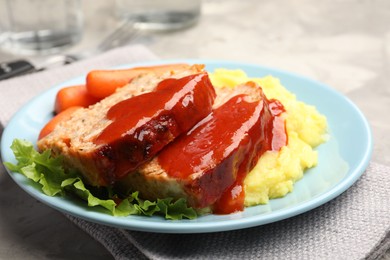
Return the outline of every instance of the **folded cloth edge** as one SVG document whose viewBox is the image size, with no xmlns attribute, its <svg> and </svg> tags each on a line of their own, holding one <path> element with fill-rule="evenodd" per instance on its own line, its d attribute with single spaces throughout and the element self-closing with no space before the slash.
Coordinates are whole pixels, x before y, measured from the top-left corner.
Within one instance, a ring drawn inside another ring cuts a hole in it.
<svg viewBox="0 0 390 260">
<path fill-rule="evenodd" d="M 0 111 L 0 121 L 5 127 L 13 115 L 24 105 L 35 96 L 52 87 L 65 82 L 73 78 L 83 75 L 92 70 L 97 69 L 106 69 L 125 64 L 149 61 L 158 60 L 156 56 L 144 46 L 139 45 L 130 45 L 114 49 L 99 55 L 64 66 L 51 69 L 1 81 L 0 84 L 0 93 L 6 93 L 7 99 L 2 100 Z"/>
<path fill-rule="evenodd" d="M 98 241 L 112 254 L 115 259 L 123 259 L 126 257 L 134 259 L 147 259 L 143 253 L 133 244 L 129 243 L 129 238 L 119 229 L 86 221 L 68 214 L 64 214 L 66 217 L 82 230 L 89 234 L 93 238 Z"/>
</svg>

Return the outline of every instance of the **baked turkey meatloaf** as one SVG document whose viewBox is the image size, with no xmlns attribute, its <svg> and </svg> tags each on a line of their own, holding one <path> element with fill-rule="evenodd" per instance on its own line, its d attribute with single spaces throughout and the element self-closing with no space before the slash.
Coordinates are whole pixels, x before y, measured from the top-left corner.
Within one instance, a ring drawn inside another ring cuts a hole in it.
<svg viewBox="0 0 390 260">
<path fill-rule="evenodd" d="M 154 157 L 156 153 L 179 135 L 188 131 L 199 121 L 210 113 L 215 96 L 215 91 L 202 65 L 194 65 L 157 74 L 150 72 L 133 79 L 129 84 L 119 89 L 113 94 L 88 108 L 76 110 L 68 120 L 59 124 L 50 134 L 39 140 L 37 144 L 40 151 L 51 149 L 54 156 L 63 155 L 65 166 L 77 169 L 89 184 L 95 186 L 110 186 Z"/>
<path fill-rule="evenodd" d="M 243 183 L 245 176 L 255 165 L 262 154 L 268 150 L 279 150 L 287 141 L 284 120 L 284 107 L 276 100 L 267 100 L 259 86 L 251 81 L 235 88 L 226 88 L 218 89 L 212 112 L 189 131 L 168 145 L 151 161 L 142 165 L 135 171 L 119 181 L 116 185 L 120 190 L 139 191 L 140 196 L 146 199 L 154 200 L 158 198 L 172 197 L 177 199 L 186 198 L 189 205 L 197 209 L 209 210 L 215 213 L 226 214 L 243 210 L 245 197 Z"/>
</svg>

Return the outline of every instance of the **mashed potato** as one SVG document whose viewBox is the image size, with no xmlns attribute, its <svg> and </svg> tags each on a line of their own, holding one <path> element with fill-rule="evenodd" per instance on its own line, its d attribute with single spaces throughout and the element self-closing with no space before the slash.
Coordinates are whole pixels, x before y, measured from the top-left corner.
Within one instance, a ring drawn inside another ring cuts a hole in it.
<svg viewBox="0 0 390 260">
<path fill-rule="evenodd" d="M 281 197 L 292 191 L 294 183 L 302 177 L 305 169 L 313 167 L 317 164 L 317 152 L 313 148 L 326 141 L 327 125 L 326 118 L 317 111 L 315 107 L 306 104 L 296 100 L 296 96 L 283 87 L 278 79 L 271 76 L 260 78 L 249 78 L 243 71 L 239 70 L 216 69 L 214 73 L 210 73 L 210 78 L 215 87 L 232 87 L 248 81 L 254 81 L 260 85 L 268 99 L 278 99 L 284 106 L 286 110 L 286 126 L 288 138 L 288 145 L 284 147 L 279 151 L 268 151 L 262 156 L 255 167 L 247 176 L 244 182 L 245 190 L 245 206 L 251 206 L 259 204 L 265 204 L 271 199 Z"/>
</svg>

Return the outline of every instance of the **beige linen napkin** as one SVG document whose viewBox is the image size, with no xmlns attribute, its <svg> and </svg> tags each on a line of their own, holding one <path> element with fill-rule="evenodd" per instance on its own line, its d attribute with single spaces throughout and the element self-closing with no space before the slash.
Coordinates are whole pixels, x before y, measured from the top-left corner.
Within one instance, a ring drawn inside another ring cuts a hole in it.
<svg viewBox="0 0 390 260">
<path fill-rule="evenodd" d="M 72 216 L 67 216 L 70 220 L 97 240 L 117 259 L 149 258 L 154 259 L 334 259 L 379 259 L 390 246 L 390 190 L 387 186 L 390 182 L 390 168 L 376 163 L 371 163 L 361 179 L 347 191 L 337 198 L 318 208 L 298 216 L 279 222 L 247 229 L 233 231 L 203 234 L 163 234 L 129 231 L 105 226 L 89 222 Z M 156 59 L 154 55 L 142 46 L 130 46 L 111 51 L 96 57 L 60 68 L 0 82 L 0 121 L 4 126 L 16 111 L 31 98 L 49 87 L 73 77 L 81 75 L 92 69 L 105 68 L 121 64 Z"/>
</svg>

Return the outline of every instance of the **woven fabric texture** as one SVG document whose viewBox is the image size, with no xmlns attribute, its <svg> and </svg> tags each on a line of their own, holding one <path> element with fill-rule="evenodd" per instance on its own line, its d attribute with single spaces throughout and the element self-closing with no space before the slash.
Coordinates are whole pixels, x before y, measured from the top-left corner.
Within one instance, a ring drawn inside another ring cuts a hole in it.
<svg viewBox="0 0 390 260">
<path fill-rule="evenodd" d="M 104 245 L 115 255 L 116 259 L 132 259 L 133 253 L 129 254 L 125 251 L 120 250 L 126 242 L 130 248 L 135 247 L 150 259 L 349 259 L 379 259 L 390 248 L 390 190 L 387 185 L 390 181 L 390 168 L 376 163 L 372 163 L 361 178 L 348 190 L 332 201 L 314 210 L 286 220 L 262 226 L 240 230 L 223 232 L 200 234 L 168 234 L 139 232 L 110 228 L 104 231 L 103 235 L 121 237 L 128 241 L 103 241 Z M 89 233 L 95 232 L 94 238 L 100 225 L 78 220 L 77 224 Z"/>
<path fill-rule="evenodd" d="M 389 187 L 390 179 L 390 168 L 376 163 L 372 163 L 361 178 L 351 188 L 335 199 L 328 203 L 307 213 L 282 221 L 262 226 L 240 230 L 205 234 L 161 234 L 130 231 L 104 226 L 69 216 L 70 220 L 107 248 L 116 259 L 137 259 L 141 258 L 162 259 L 365 259 L 379 259 L 390 246 L 390 191 Z M 48 88 L 76 76 L 83 75 L 92 69 L 105 68 L 122 64 L 157 59 L 152 53 L 141 45 L 125 47 L 111 51 L 93 58 L 60 68 L 0 82 L 0 93 L 2 102 L 0 106 L 0 122 L 5 126 L 13 114 L 25 103 L 33 97 Z"/>
</svg>

